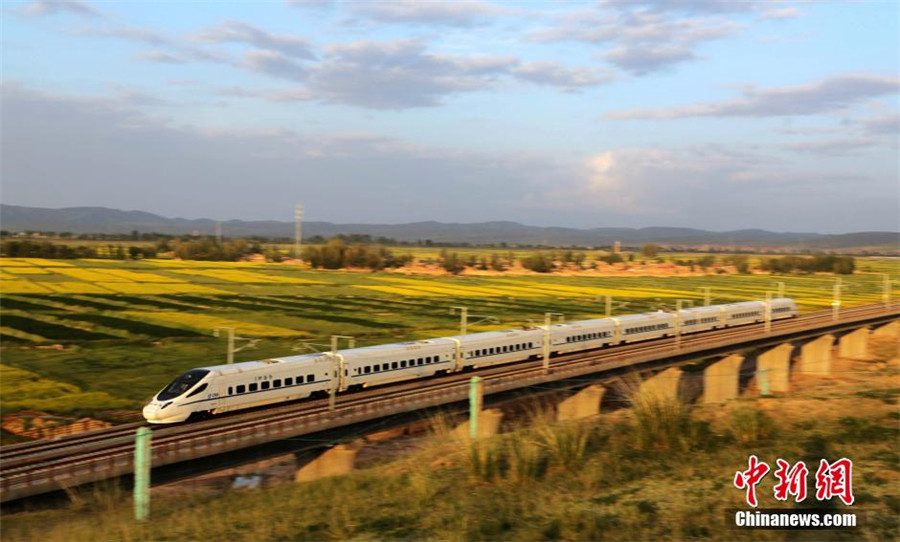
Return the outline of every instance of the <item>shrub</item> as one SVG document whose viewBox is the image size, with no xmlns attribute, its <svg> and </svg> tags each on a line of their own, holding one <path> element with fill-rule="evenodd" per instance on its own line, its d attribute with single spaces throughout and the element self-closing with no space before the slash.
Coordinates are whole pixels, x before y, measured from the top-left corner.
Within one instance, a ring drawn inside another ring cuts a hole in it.
<svg viewBox="0 0 900 542">
<path fill-rule="evenodd" d="M 662 399 L 652 396 L 638 394 L 632 398 L 633 432 L 638 448 L 646 450 L 684 451 L 691 449 L 696 436 L 697 428 L 692 422 L 689 407 L 679 401 L 670 399 Z"/>
<path fill-rule="evenodd" d="M 759 410 L 748 407 L 740 407 L 732 410 L 729 420 L 728 426 L 737 441 L 743 444 L 751 444 L 772 437 L 775 431 L 775 424 L 771 418 L 765 413 Z"/>
</svg>

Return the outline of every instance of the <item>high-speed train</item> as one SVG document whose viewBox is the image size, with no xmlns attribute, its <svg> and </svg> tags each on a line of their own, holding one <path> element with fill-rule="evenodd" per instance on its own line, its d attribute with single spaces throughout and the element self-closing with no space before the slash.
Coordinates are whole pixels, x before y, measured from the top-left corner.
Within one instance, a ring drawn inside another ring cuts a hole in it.
<svg viewBox="0 0 900 542">
<path fill-rule="evenodd" d="M 335 354 L 323 353 L 300 355 L 192 369 L 177 377 L 144 407 L 143 414 L 149 423 L 175 423 L 194 418 L 265 405 L 307 398 L 314 394 L 340 392 L 475 368 L 539 358 L 542 354 L 545 337 L 549 336 L 551 355 L 568 353 L 671 336 L 676 332 L 676 313 L 656 312 L 587 320 L 521 329 L 512 329 L 342 350 Z M 679 312 L 681 332 L 686 334 L 765 321 L 765 302 L 742 302 L 731 304 L 689 308 Z M 798 316 L 797 305 L 791 298 L 779 298 L 771 301 L 772 320 Z"/>
</svg>

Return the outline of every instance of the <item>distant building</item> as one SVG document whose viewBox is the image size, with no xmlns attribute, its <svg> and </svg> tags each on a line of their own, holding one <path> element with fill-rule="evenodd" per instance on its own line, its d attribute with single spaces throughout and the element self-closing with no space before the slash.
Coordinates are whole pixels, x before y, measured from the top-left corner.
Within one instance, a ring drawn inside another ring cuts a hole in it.
<svg viewBox="0 0 900 542">
<path fill-rule="evenodd" d="M 621 242 L 619 241 L 615 241 L 614 244 L 613 249 L 613 253 L 617 254 L 621 253 Z"/>
</svg>

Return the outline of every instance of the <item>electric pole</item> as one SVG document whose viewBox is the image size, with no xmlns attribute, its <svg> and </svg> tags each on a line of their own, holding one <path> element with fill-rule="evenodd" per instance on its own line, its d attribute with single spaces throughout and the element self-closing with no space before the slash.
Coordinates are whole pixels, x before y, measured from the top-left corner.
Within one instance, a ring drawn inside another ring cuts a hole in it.
<svg viewBox="0 0 900 542">
<path fill-rule="evenodd" d="M 227 332 L 228 343 L 227 348 L 227 364 L 233 364 L 234 360 L 234 349 L 235 329 L 232 327 L 222 327 L 214 329 L 214 336 L 219 337 L 221 329 Z"/>
<path fill-rule="evenodd" d="M 467 335 L 468 311 L 467 307 L 458 306 L 450 307 L 450 315 L 456 314 L 456 311 L 459 310 L 460 314 L 460 335 Z"/>
<path fill-rule="evenodd" d="M 841 277 L 837 277 L 835 283 L 833 287 L 833 320 L 837 321 L 839 319 L 839 315 L 841 300 L 841 295 L 842 281 Z"/>
<path fill-rule="evenodd" d="M 681 313 L 683 305 L 686 303 L 693 307 L 693 300 L 680 300 L 676 300 L 675 323 L 675 346 L 676 350 L 681 349 L 681 344 L 682 324 L 680 311 Z"/>
<path fill-rule="evenodd" d="M 702 291 L 704 294 L 704 306 L 709 306 L 711 303 L 711 288 L 709 287 L 698 287 L 697 289 Z"/>
<path fill-rule="evenodd" d="M 551 347 L 551 338 L 550 327 L 552 323 L 552 316 L 559 316 L 561 321 L 564 315 L 561 313 L 547 312 L 545 315 L 544 338 L 543 345 L 543 369 L 545 374 L 549 374 Z"/>
<path fill-rule="evenodd" d="M 294 252 L 294 258 L 300 261 L 301 257 L 302 231 L 302 221 L 304 214 L 304 208 L 302 204 L 299 203 L 295 205 L 295 219 Z"/>
</svg>

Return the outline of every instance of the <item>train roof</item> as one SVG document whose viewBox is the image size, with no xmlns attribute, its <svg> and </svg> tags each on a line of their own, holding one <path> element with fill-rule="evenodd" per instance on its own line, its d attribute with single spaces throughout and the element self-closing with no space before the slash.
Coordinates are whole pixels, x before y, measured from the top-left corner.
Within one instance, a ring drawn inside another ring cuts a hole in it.
<svg viewBox="0 0 900 542">
<path fill-rule="evenodd" d="M 314 363 L 322 360 L 327 357 L 327 353 L 311 353 L 299 355 L 242 362 L 230 364 L 224 364 L 212 366 L 200 367 L 199 369 L 214 371 L 224 374 L 231 374 L 269 367 L 275 364 L 291 363 L 291 364 L 307 362 Z"/>
<path fill-rule="evenodd" d="M 532 332 L 540 328 L 535 327 L 533 328 L 514 328 L 502 330 L 475 333 L 464 335 L 458 335 L 449 337 L 445 337 L 445 339 L 456 340 L 486 340 L 509 337 L 519 333 Z"/>
<path fill-rule="evenodd" d="M 627 322 L 635 320 L 658 319 L 663 319 L 675 316 L 671 313 L 659 311 L 660 312 L 653 312 L 611 317 L 622 322 Z"/>
<path fill-rule="evenodd" d="M 605 318 L 600 318 L 584 320 L 573 321 L 560 324 L 553 324 L 552 328 L 553 327 L 597 325 L 605 324 L 606 325 L 615 326 L 615 321 L 609 317 Z"/>
<path fill-rule="evenodd" d="M 446 344 L 446 338 L 433 338 L 423 340 L 400 342 L 402 343 L 392 343 L 373 345 L 364 347 L 349 349 L 339 350 L 339 353 L 345 355 L 363 353 L 370 353 L 388 350 L 415 350 L 419 347 L 428 346 L 440 346 Z"/>
</svg>

